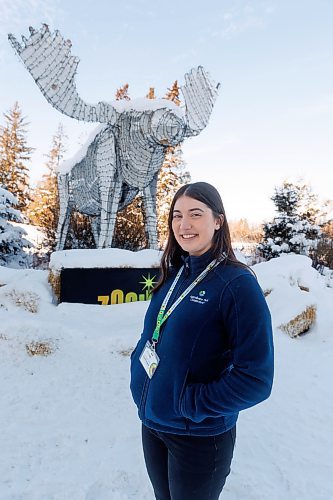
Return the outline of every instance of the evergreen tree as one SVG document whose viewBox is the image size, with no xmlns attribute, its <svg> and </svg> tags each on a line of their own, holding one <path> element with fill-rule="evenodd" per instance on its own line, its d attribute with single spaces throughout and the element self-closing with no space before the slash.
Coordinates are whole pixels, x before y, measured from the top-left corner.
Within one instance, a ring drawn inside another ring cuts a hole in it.
<svg viewBox="0 0 333 500">
<path fill-rule="evenodd" d="M 69 231 L 68 232 L 64 248 L 67 249 L 83 249 L 96 248 L 96 243 L 93 234 L 91 226 L 90 218 L 87 216 L 78 212 L 72 212 L 70 219 Z"/>
<path fill-rule="evenodd" d="M 232 242 L 254 242 L 259 243 L 262 238 L 262 230 L 261 225 L 257 224 L 249 224 L 248 220 L 246 219 L 233 220 L 229 221 L 229 226 Z"/>
<path fill-rule="evenodd" d="M 48 254 L 55 250 L 56 242 L 56 232 L 59 215 L 59 199 L 57 177 L 57 172 L 66 150 L 65 145 L 66 137 L 62 124 L 59 124 L 57 130 L 52 139 L 52 145 L 49 153 L 46 155 L 47 161 L 45 165 L 47 169 L 47 173 L 43 175 L 42 179 L 32 193 L 32 200 L 27 209 L 27 214 L 31 223 L 42 228 L 45 234 L 45 239 L 42 245 L 42 249 Z"/>
<path fill-rule="evenodd" d="M 116 91 L 116 95 L 115 96 L 117 101 L 120 100 L 130 100 L 128 93 L 129 84 L 127 83 L 126 83 Z"/>
<path fill-rule="evenodd" d="M 56 244 L 56 233 L 59 215 L 59 197 L 57 177 L 57 173 L 66 151 L 66 143 L 67 137 L 64 131 L 63 125 L 60 123 L 56 132 L 52 138 L 52 143 L 50 151 L 46 156 L 47 160 L 45 165 L 47 169 L 47 173 L 43 175 L 42 180 L 38 183 L 36 188 L 32 194 L 32 201 L 28 208 L 28 213 L 29 219 L 33 224 L 42 228 L 45 235 L 45 239 L 41 245 L 39 259 L 41 261 L 48 260 L 50 254 L 55 250 Z M 71 213 L 70 225 L 64 249 L 83 248 L 95 248 L 95 243 L 93 237 L 89 218 L 77 212 Z"/>
<path fill-rule="evenodd" d="M 13 224 L 13 222 L 22 222 L 22 218 L 20 212 L 14 208 L 17 204 L 17 198 L 8 191 L 0 186 L 0 265 L 7 265 L 15 267 L 23 266 L 27 266 L 27 255 L 24 250 L 24 247 L 28 247 L 32 245 L 22 237 L 27 233 L 23 229 Z"/>
<path fill-rule="evenodd" d="M 271 198 L 276 206 L 278 214 L 271 223 L 266 223 L 263 227 L 264 233 L 262 242 L 258 245 L 258 249 L 264 258 L 268 259 L 279 256 L 283 253 L 292 253 L 308 255 L 315 249 L 321 232 L 320 227 L 315 223 L 319 214 L 315 206 L 316 196 L 313 195 L 311 189 L 306 184 L 295 184 L 285 181 L 282 186 L 275 188 L 275 194 Z"/>
<path fill-rule="evenodd" d="M 5 186 L 7 190 L 16 196 L 17 200 L 17 209 L 24 212 L 30 200 L 29 189 L 29 170 L 27 164 L 30 160 L 33 149 L 27 145 L 26 130 L 27 124 L 17 101 L 11 110 L 4 114 L 5 124 L 0 133 L 0 185 Z"/>
<path fill-rule="evenodd" d="M 142 199 L 140 195 L 137 195 L 129 205 L 128 205 L 122 210 L 118 212 L 116 222 L 115 231 L 113 239 L 113 247 L 121 248 L 134 251 L 142 249 L 147 246 L 147 242 L 144 225 Z"/>
</svg>

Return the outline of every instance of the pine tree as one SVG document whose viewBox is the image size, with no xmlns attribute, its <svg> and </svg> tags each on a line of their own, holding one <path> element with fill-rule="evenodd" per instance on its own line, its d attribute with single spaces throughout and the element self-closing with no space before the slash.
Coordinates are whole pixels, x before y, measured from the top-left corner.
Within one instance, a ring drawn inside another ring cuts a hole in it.
<svg viewBox="0 0 333 500">
<path fill-rule="evenodd" d="M 17 198 L 8 191 L 0 186 L 0 265 L 11 266 L 15 267 L 22 266 L 27 266 L 27 255 L 23 248 L 31 246 L 29 242 L 23 238 L 27 231 L 11 223 L 14 222 L 22 222 L 22 217 L 19 211 L 14 208 L 17 204 Z"/>
<path fill-rule="evenodd" d="M 31 155 L 34 149 L 27 145 L 26 128 L 28 124 L 23 116 L 18 101 L 14 105 L 7 113 L 4 113 L 5 125 L 1 130 L 0 135 L 0 185 L 5 186 L 7 190 L 16 196 L 17 200 L 17 209 L 24 212 L 30 200 L 29 176 L 27 163 L 31 160 Z"/>
<path fill-rule="evenodd" d="M 147 96 L 146 94 L 146 98 L 151 99 L 155 99 L 155 91 L 154 87 L 150 87 Z"/>
<path fill-rule="evenodd" d="M 165 98 L 173 102 L 178 106 L 179 106 L 181 102 L 179 96 L 179 90 L 178 81 L 176 80 L 173 84 L 170 90 L 169 88 Z"/>
<path fill-rule="evenodd" d="M 87 249 L 96 248 L 96 243 L 92 231 L 90 218 L 87 216 L 78 212 L 72 212 L 70 219 L 69 229 L 66 240 L 64 248 L 67 249 Z"/>
<path fill-rule="evenodd" d="M 66 137 L 62 124 L 59 124 L 56 132 L 53 137 L 50 152 L 46 155 L 47 161 L 45 165 L 47 169 L 47 173 L 43 175 L 42 179 L 32 193 L 32 200 L 27 209 L 27 214 L 31 223 L 42 228 L 45 234 L 45 239 L 42 245 L 43 249 L 48 254 L 55 250 L 56 242 L 56 232 L 59 214 L 59 201 L 57 177 L 57 172 L 66 150 L 65 145 Z"/>
<path fill-rule="evenodd" d="M 127 83 L 126 83 L 116 91 L 116 95 L 115 96 L 117 101 L 120 100 L 130 100 L 128 93 L 129 84 Z"/>
<path fill-rule="evenodd" d="M 121 248 L 133 251 L 142 249 L 147 246 L 147 242 L 144 224 L 142 196 L 137 195 L 129 205 L 128 205 L 122 210 L 118 212 L 116 221 L 115 232 L 113 239 L 113 247 Z"/>
<path fill-rule="evenodd" d="M 261 225 L 257 224 L 249 224 L 248 220 L 246 219 L 233 220 L 229 221 L 229 226 L 232 242 L 254 242 L 259 243 L 262 238 L 262 234 Z"/>
<path fill-rule="evenodd" d="M 258 249 L 264 258 L 268 259 L 279 256 L 283 253 L 292 253 L 308 255 L 316 248 L 321 232 L 320 228 L 316 221 L 319 214 L 315 207 L 315 202 L 316 198 L 312 193 L 310 187 L 304 184 L 296 184 L 284 181 L 282 186 L 275 188 L 275 192 L 272 198 L 277 210 L 278 214 L 271 223 L 264 224 L 263 229 L 264 230 L 263 241 L 258 245 Z"/>
</svg>

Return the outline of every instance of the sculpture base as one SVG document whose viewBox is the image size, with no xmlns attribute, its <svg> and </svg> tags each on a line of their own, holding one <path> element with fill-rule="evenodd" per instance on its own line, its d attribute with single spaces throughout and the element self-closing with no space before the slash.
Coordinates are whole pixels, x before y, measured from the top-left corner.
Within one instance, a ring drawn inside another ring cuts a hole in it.
<svg viewBox="0 0 333 500">
<path fill-rule="evenodd" d="M 109 305 L 149 300 L 151 295 L 152 284 L 157 282 L 158 278 L 158 269 L 154 268 L 93 268 L 91 269 L 83 268 L 72 269 L 62 269 L 59 274 L 52 273 L 49 280 L 57 297 L 59 302 Z"/>
<path fill-rule="evenodd" d="M 149 300 L 153 288 L 158 281 L 159 273 L 158 265 L 160 257 L 160 252 L 155 250 L 146 250 L 135 252 L 117 249 L 109 249 L 97 250 L 72 250 L 53 253 L 51 257 L 49 279 L 58 303 L 63 302 L 109 305 Z"/>
</svg>

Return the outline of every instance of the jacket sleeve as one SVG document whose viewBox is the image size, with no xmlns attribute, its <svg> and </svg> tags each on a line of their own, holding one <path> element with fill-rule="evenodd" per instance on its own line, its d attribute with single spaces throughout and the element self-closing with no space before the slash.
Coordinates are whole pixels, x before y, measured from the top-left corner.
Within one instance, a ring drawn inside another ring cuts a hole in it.
<svg viewBox="0 0 333 500">
<path fill-rule="evenodd" d="M 220 310 L 223 320 L 224 330 L 228 336 L 230 348 L 232 353 L 232 364 L 223 373 L 219 379 L 206 384 L 198 383 L 190 384 L 186 387 L 181 402 L 181 412 L 183 416 L 195 422 L 200 422 L 208 417 L 228 416 L 255 405 L 269 397 L 272 387 L 274 362 L 271 317 L 265 298 L 255 277 L 249 274 L 245 274 L 237 277 L 225 287 L 220 303 Z"/>
</svg>

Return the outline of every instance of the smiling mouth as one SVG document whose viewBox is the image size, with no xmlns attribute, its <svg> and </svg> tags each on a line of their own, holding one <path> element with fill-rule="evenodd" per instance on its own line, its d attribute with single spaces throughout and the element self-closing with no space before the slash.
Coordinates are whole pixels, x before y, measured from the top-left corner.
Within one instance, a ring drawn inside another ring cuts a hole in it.
<svg viewBox="0 0 333 500">
<path fill-rule="evenodd" d="M 180 238 L 188 240 L 193 238 L 199 235 L 195 234 L 184 234 L 180 236 L 182 237 Z"/>
</svg>

